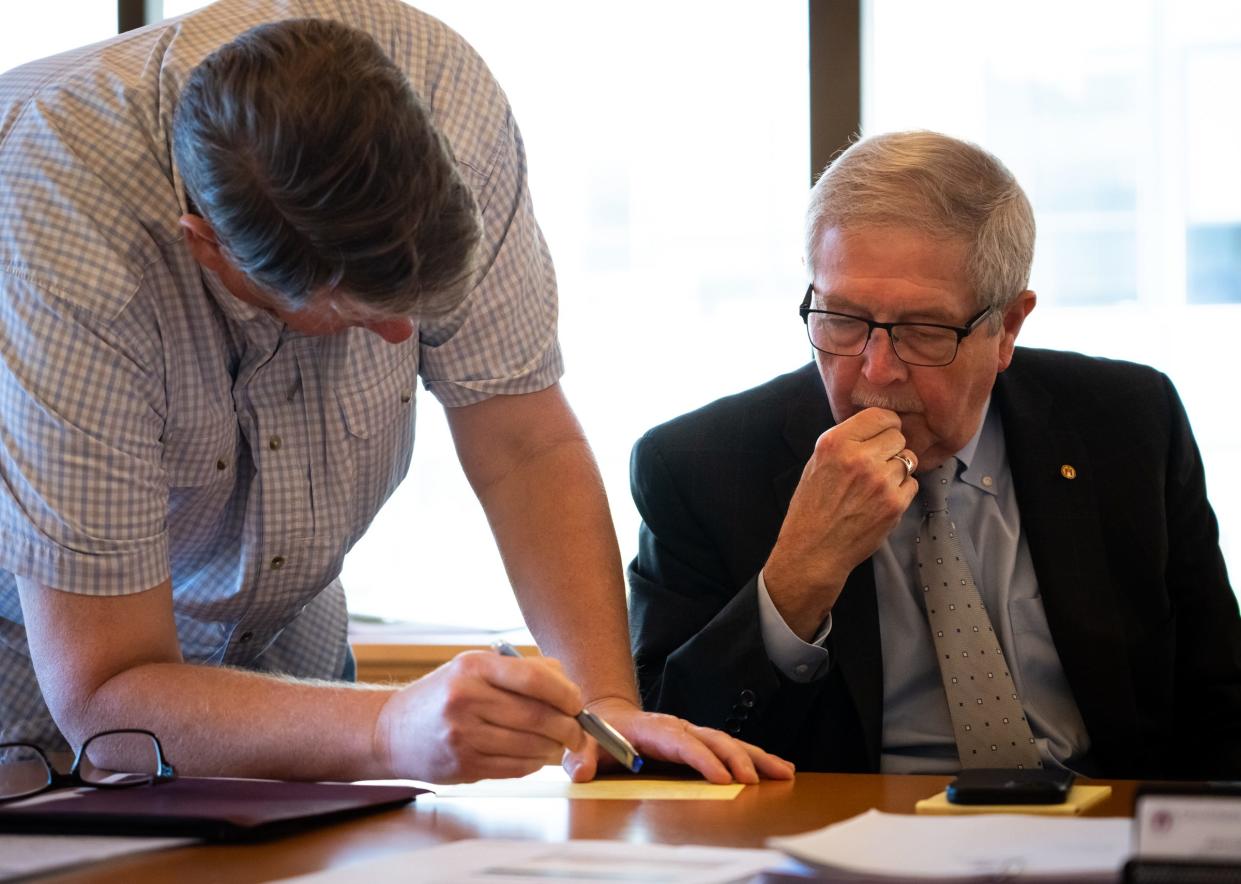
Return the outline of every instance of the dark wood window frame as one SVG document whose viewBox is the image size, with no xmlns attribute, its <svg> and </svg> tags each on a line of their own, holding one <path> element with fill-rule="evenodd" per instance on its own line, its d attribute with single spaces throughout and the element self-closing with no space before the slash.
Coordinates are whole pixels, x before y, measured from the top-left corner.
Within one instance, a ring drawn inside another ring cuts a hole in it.
<svg viewBox="0 0 1241 884">
<path fill-rule="evenodd" d="M 810 83 L 811 181 L 815 180 L 833 157 L 853 141 L 861 129 L 861 0 L 808 0 Z"/>
</svg>

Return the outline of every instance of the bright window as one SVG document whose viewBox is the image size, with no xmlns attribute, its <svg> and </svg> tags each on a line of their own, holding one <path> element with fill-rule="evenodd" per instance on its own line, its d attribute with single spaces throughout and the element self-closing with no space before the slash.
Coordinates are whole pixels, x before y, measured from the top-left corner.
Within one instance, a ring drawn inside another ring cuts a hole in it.
<svg viewBox="0 0 1241 884">
<path fill-rule="evenodd" d="M 1241 79 L 1241 6 L 1227 0 L 1055 0 L 1034 4 L 957 0 L 948 6 L 909 0 L 867 0 L 863 6 L 863 125 L 866 132 L 913 128 L 936 129 L 977 142 L 1001 157 L 1024 185 L 1033 203 L 1039 229 L 1032 283 L 1040 302 L 1021 333 L 1021 343 L 1145 362 L 1166 372 L 1178 386 L 1203 453 L 1212 503 L 1221 522 L 1222 544 L 1236 588 L 1241 589 L 1241 428 L 1233 369 L 1241 307 L 1241 109 L 1232 95 Z"/>
<path fill-rule="evenodd" d="M 507 92 L 525 138 L 535 210 L 556 262 L 561 298 L 560 334 L 567 370 L 563 384 L 599 459 L 626 563 L 636 552 L 638 518 L 628 491 L 628 455 L 638 436 L 656 423 L 799 365 L 809 355 L 795 309 L 804 286 L 800 260 L 801 217 L 808 186 L 809 151 L 807 26 L 805 4 L 643 0 L 616 5 L 549 0 L 439 0 L 417 4 L 458 30 L 477 48 Z M 457 464 L 441 409 L 421 390 L 417 442 L 411 475 L 346 561 L 345 581 L 354 610 L 431 622 L 510 626 L 521 622 L 484 518 Z"/>
<path fill-rule="evenodd" d="M 116 4 L 97 0 L 62 0 L 56 3 L 6 3 L 3 12 L 3 25 L 0 29 L 0 72 L 24 63 L 105 39 L 116 34 L 118 18 Z"/>
</svg>

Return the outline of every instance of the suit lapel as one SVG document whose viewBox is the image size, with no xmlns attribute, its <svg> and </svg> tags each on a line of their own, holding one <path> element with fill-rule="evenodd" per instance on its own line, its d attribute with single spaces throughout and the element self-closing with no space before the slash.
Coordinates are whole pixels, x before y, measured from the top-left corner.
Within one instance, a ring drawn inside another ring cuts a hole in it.
<svg viewBox="0 0 1241 884">
<path fill-rule="evenodd" d="M 851 573 L 833 611 L 834 627 L 829 640 L 833 667 L 838 669 L 855 706 L 864 736 L 866 755 L 872 770 L 878 770 L 881 741 L 883 690 L 882 649 L 872 563 L 869 558 Z M 772 483 L 777 505 L 776 525 L 781 523 L 818 437 L 834 423 L 817 368 L 812 364 L 802 370 L 805 381 L 798 395 L 790 398 L 783 434 L 791 457 L 789 468 L 777 473 Z"/>
<path fill-rule="evenodd" d="M 1051 393 L 1028 371 L 1022 370 L 1020 350 L 1012 368 L 998 377 L 995 391 L 1002 418 L 1008 458 L 1021 517 L 1053 641 L 1092 742 L 1092 752 L 1113 769 L 1124 769 L 1137 756 L 1131 744 L 1138 719 L 1115 596 L 1117 590 L 1110 577 L 1101 530 L 1096 471 L 1079 431 L 1062 417 Z"/>
</svg>

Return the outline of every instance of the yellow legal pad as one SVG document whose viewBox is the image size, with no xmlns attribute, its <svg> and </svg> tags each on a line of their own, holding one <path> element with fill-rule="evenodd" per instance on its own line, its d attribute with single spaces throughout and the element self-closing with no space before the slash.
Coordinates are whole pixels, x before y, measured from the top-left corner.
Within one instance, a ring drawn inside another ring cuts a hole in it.
<svg viewBox="0 0 1241 884">
<path fill-rule="evenodd" d="M 740 784 L 718 785 L 699 780 L 657 779 L 620 775 L 606 777 L 587 783 L 572 783 L 562 768 L 551 766 L 521 779 L 484 780 L 473 783 L 443 786 L 430 786 L 438 797 L 503 798 L 559 798 L 619 800 L 732 800 L 744 787 Z"/>
<path fill-rule="evenodd" d="M 1107 798 L 1112 792 L 1112 787 L 1074 784 L 1071 788 L 1065 802 L 1059 804 L 977 805 L 954 804 L 947 801 L 946 792 L 941 792 L 931 797 L 918 801 L 915 806 L 916 813 L 934 815 L 985 814 L 1005 813 L 1066 816 L 1079 815 Z"/>
</svg>

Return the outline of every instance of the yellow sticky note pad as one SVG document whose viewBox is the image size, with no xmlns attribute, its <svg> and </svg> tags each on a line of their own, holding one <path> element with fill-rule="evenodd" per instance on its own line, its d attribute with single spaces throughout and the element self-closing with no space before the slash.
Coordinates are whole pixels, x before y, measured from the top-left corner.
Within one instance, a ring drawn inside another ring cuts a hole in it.
<svg viewBox="0 0 1241 884">
<path fill-rule="evenodd" d="M 651 779 L 623 776 L 607 777 L 586 783 L 572 783 L 560 768 L 551 768 L 549 773 L 539 773 L 519 779 L 507 780 L 485 780 L 468 784 L 431 787 L 438 797 L 519 798 L 562 798 L 616 800 L 732 800 L 744 787 L 740 784 L 718 785 L 699 780 Z"/>
<path fill-rule="evenodd" d="M 1079 815 L 1107 798 L 1112 792 L 1111 786 L 1099 786 L 1075 784 L 1071 787 L 1065 802 L 1057 804 L 977 805 L 952 804 L 947 799 L 946 792 L 941 792 L 931 797 L 918 801 L 915 806 L 916 813 L 934 815 L 983 814 L 1005 813 L 1068 816 Z"/>
<path fill-rule="evenodd" d="M 604 779 L 588 783 L 572 784 L 567 785 L 567 797 L 580 798 L 635 800 L 648 799 L 671 800 L 730 800 L 736 797 L 744 787 L 740 784 L 718 785 L 703 781 L 640 779 Z"/>
</svg>

